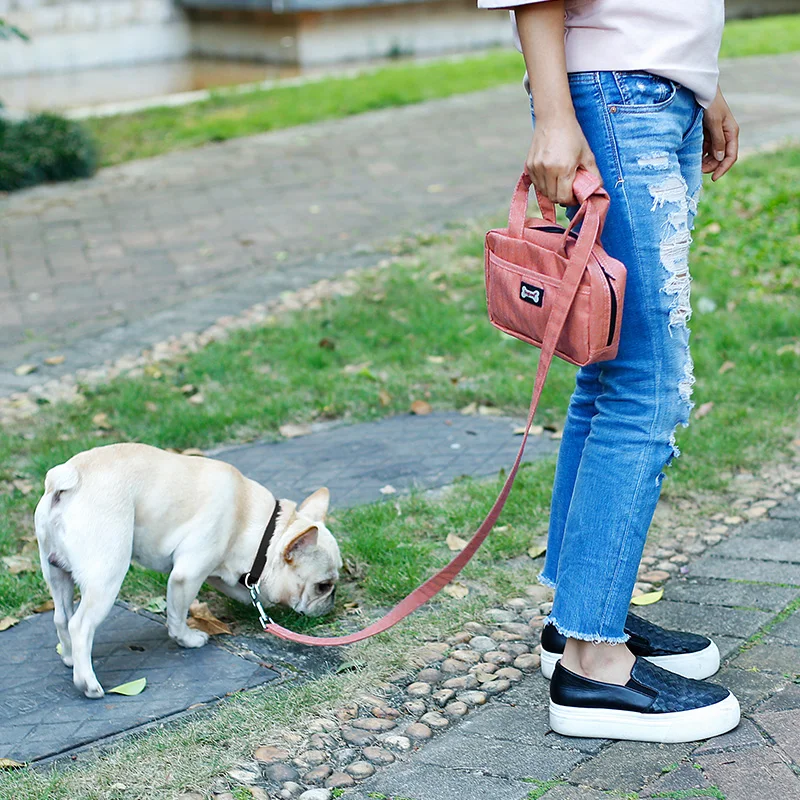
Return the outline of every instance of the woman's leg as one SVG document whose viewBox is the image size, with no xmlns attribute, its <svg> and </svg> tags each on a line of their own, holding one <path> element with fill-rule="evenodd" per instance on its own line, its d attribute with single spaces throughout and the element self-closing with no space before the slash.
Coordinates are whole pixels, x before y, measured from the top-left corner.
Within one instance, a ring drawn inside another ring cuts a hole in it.
<svg viewBox="0 0 800 800">
<path fill-rule="evenodd" d="M 602 241 L 607 251 L 627 265 L 628 278 L 618 358 L 582 370 L 568 416 L 554 491 L 554 516 L 543 579 L 557 587 L 550 622 L 571 639 L 592 642 L 619 643 L 627 640 L 623 628 L 643 546 L 659 494 L 663 467 L 676 452 L 673 435 L 677 426 L 688 423 L 692 378 L 688 344 L 689 291 L 688 252 L 695 191 L 700 182 L 700 149 L 702 137 L 698 110 L 692 94 L 662 79 L 621 73 L 588 73 L 571 76 L 576 113 L 597 160 L 612 201 Z M 606 648 L 583 648 L 589 654 Z"/>
</svg>

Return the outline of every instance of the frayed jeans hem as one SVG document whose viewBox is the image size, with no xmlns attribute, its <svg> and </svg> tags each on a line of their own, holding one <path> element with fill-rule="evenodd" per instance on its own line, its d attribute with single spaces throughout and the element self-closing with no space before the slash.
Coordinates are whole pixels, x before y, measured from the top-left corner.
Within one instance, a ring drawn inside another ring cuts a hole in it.
<svg viewBox="0 0 800 800">
<path fill-rule="evenodd" d="M 560 634 L 568 638 L 584 641 L 588 641 L 597 644 L 604 643 L 613 645 L 626 643 L 630 638 L 628 634 L 625 634 L 621 637 L 613 637 L 603 636 L 599 634 L 587 634 L 565 628 L 551 615 L 545 618 L 543 625 L 552 624 Z"/>
</svg>

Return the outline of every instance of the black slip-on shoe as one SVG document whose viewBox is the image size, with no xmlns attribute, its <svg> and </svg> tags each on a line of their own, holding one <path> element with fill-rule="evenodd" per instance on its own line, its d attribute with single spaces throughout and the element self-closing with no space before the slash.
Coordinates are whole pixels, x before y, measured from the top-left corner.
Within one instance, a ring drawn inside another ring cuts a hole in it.
<svg viewBox="0 0 800 800">
<path fill-rule="evenodd" d="M 697 741 L 720 735 L 736 727 L 740 719 L 740 704 L 730 691 L 714 683 L 689 679 L 659 667 L 642 658 L 637 658 L 627 684 L 623 686 L 595 681 L 569 671 L 560 663 L 556 664 L 550 686 L 550 725 L 555 732 L 568 736 L 669 743 Z"/>
<path fill-rule="evenodd" d="M 715 643 L 706 637 L 690 633 L 665 629 L 628 612 L 624 630 L 631 637 L 625 644 L 635 656 L 644 658 L 654 664 L 684 677 L 699 680 L 707 678 L 716 673 L 720 665 L 720 653 Z M 545 678 L 551 679 L 556 664 L 562 657 L 567 639 L 559 633 L 553 624 L 546 624 L 543 629 L 541 639 L 541 669 Z"/>
</svg>

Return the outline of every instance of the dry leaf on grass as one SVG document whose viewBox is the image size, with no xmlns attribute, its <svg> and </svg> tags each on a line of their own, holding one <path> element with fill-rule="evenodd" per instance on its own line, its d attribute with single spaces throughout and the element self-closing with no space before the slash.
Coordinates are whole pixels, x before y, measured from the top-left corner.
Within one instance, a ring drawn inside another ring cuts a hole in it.
<svg viewBox="0 0 800 800">
<path fill-rule="evenodd" d="M 445 594 L 457 599 L 464 599 L 469 593 L 468 587 L 460 581 L 454 581 L 444 587 L 442 590 Z"/>
<path fill-rule="evenodd" d="M 424 400 L 416 400 L 412 402 L 410 409 L 411 413 L 417 415 L 427 415 L 432 412 L 432 408 L 431 404 Z"/>
<path fill-rule="evenodd" d="M 312 428 L 310 424 L 306 423 L 287 423 L 279 427 L 280 434 L 286 438 L 294 438 L 308 435 L 312 433 Z"/>
<path fill-rule="evenodd" d="M 145 405 L 145 409 L 150 412 L 157 412 L 158 410 L 158 405 L 154 402 L 150 401 L 146 401 L 144 405 Z"/>
<path fill-rule="evenodd" d="M 12 627 L 18 623 L 20 619 L 10 616 L 6 616 L 0 620 L 0 631 L 4 631 Z"/>
<path fill-rule="evenodd" d="M 358 374 L 369 370 L 369 368 L 372 364 L 372 361 L 360 362 L 362 363 L 349 364 L 342 368 L 342 372 L 345 374 Z"/>
<path fill-rule="evenodd" d="M 144 367 L 143 371 L 146 376 L 156 379 L 163 377 L 163 372 L 157 366 L 153 364 L 149 364 Z"/>
<path fill-rule="evenodd" d="M 145 689 L 147 681 L 146 678 L 142 678 L 122 684 L 113 688 L 107 690 L 108 693 L 118 694 L 128 696 L 135 696 L 141 693 Z"/>
<path fill-rule="evenodd" d="M 233 634 L 228 625 L 218 619 L 209 609 L 207 603 L 202 603 L 195 600 L 190 606 L 189 610 L 190 616 L 187 623 L 189 627 L 206 632 L 210 635 L 229 634 Z"/>
<path fill-rule="evenodd" d="M 16 367 L 14 371 L 15 375 L 20 376 L 26 376 L 38 370 L 38 366 L 34 364 L 23 364 Z"/>
<path fill-rule="evenodd" d="M 64 363 L 66 359 L 64 355 L 55 355 L 44 359 L 44 363 L 49 366 L 56 366 Z"/>
<path fill-rule="evenodd" d="M 539 425 L 531 425 L 529 429 L 529 435 L 533 436 L 537 436 L 542 434 L 544 430 L 543 426 Z M 514 429 L 513 432 L 514 435 L 524 435 L 525 431 L 525 426 L 519 426 Z"/>
<path fill-rule="evenodd" d="M 201 392 L 197 392 L 197 393 L 187 398 L 187 402 L 194 405 L 200 405 L 205 402 L 205 398 Z"/>
<path fill-rule="evenodd" d="M 478 414 L 482 416 L 502 416 L 502 410 L 491 406 L 483 405 L 478 405 Z"/>
<path fill-rule="evenodd" d="M 5 564 L 11 574 L 17 574 L 25 572 L 32 572 L 38 570 L 38 565 L 29 557 L 21 555 L 7 556 L 2 558 L 3 563 Z"/>
<path fill-rule="evenodd" d="M 714 401 L 709 401 L 699 406 L 699 407 L 694 413 L 694 419 L 700 419 L 707 415 L 713 409 L 714 405 Z"/>
<path fill-rule="evenodd" d="M 435 364 L 443 364 L 445 361 L 445 357 L 438 355 L 428 355 L 427 358 L 428 362 Z"/>
<path fill-rule="evenodd" d="M 104 412 L 101 412 L 94 415 L 92 419 L 92 423 L 98 428 L 102 430 L 111 430 L 112 426 L 108 418 L 108 414 Z"/>
<path fill-rule="evenodd" d="M 54 602 L 52 599 L 48 599 L 33 609 L 35 613 L 44 613 L 54 609 Z"/>
<path fill-rule="evenodd" d="M 0 769 L 14 769 L 21 768 L 25 766 L 24 764 L 11 759 L 5 758 L 0 758 Z"/>
<path fill-rule="evenodd" d="M 378 394 L 380 404 L 384 407 L 388 406 L 391 402 L 391 396 L 385 389 L 381 389 Z"/>
<path fill-rule="evenodd" d="M 539 544 L 535 544 L 528 547 L 527 553 L 530 558 L 535 559 L 545 554 L 547 549 L 546 545 Z"/>
<path fill-rule="evenodd" d="M 15 489 L 16 489 L 24 495 L 29 495 L 33 490 L 34 486 L 30 481 L 22 479 L 15 479 L 11 482 Z"/>
<path fill-rule="evenodd" d="M 632 598 L 631 603 L 637 606 L 644 606 L 653 604 L 662 599 L 664 592 L 663 588 L 659 590 L 642 594 Z"/>
<path fill-rule="evenodd" d="M 472 402 L 460 409 L 460 414 L 465 415 L 473 415 L 477 413 L 478 405 L 474 402 Z"/>
<path fill-rule="evenodd" d="M 451 551 L 458 552 L 462 550 L 467 546 L 468 542 L 462 538 L 454 534 L 451 533 L 446 536 L 446 542 L 447 546 Z"/>
<path fill-rule="evenodd" d="M 731 370 L 735 368 L 735 362 L 731 361 L 726 361 L 718 368 L 718 374 L 722 375 Z"/>
<path fill-rule="evenodd" d="M 147 610 L 156 613 L 161 613 L 165 611 L 167 606 L 166 599 L 163 597 L 157 597 L 150 600 L 144 607 Z"/>
<path fill-rule="evenodd" d="M 381 494 L 388 495 L 396 493 L 397 489 L 388 483 L 379 490 Z"/>
</svg>

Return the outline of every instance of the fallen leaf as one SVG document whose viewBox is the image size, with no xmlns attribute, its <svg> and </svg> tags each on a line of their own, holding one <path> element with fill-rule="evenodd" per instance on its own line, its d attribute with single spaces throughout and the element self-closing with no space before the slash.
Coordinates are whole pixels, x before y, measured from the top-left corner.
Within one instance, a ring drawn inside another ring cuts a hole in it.
<svg viewBox="0 0 800 800">
<path fill-rule="evenodd" d="M 478 414 L 482 416 L 499 416 L 503 414 L 502 410 L 491 406 L 479 405 L 478 408 Z"/>
<path fill-rule="evenodd" d="M 23 479 L 16 479 L 12 481 L 12 484 L 18 491 L 24 495 L 28 495 L 32 492 L 34 487 L 31 482 Z"/>
<path fill-rule="evenodd" d="M 335 350 L 335 342 L 327 338 L 324 338 L 319 341 L 318 346 L 324 349 Z"/>
<path fill-rule="evenodd" d="M 707 415 L 713 409 L 714 405 L 714 401 L 709 401 L 702 404 L 694 413 L 694 419 L 700 419 Z"/>
<path fill-rule="evenodd" d="M 359 363 L 346 365 L 341 371 L 345 374 L 357 374 L 361 373 L 366 370 L 368 370 L 372 363 L 371 361 L 368 361 Z"/>
<path fill-rule="evenodd" d="M 563 430 L 559 430 L 552 432 L 550 435 L 550 439 L 553 440 L 561 440 L 563 437 Z"/>
<path fill-rule="evenodd" d="M 17 574 L 25 572 L 32 572 L 37 570 L 38 566 L 29 557 L 20 555 L 2 557 L 2 560 L 8 568 L 9 573 L 13 574 Z"/>
<path fill-rule="evenodd" d="M 473 402 L 459 410 L 462 415 L 473 415 L 477 413 L 478 408 L 477 403 Z"/>
<path fill-rule="evenodd" d="M 531 425 L 529 429 L 529 435 L 535 436 L 540 435 L 544 432 L 543 426 L 539 425 Z M 524 435 L 525 431 L 525 426 L 519 426 L 514 429 L 513 432 L 514 435 Z"/>
<path fill-rule="evenodd" d="M 642 594 L 636 597 L 632 598 L 631 603 L 637 606 L 644 606 L 653 604 L 662 599 L 664 592 L 663 588 L 655 591 Z"/>
<path fill-rule="evenodd" d="M 182 455 L 193 456 L 198 456 L 202 457 L 206 455 L 203 450 L 196 448 L 189 448 L 182 451 L 181 452 Z"/>
<path fill-rule="evenodd" d="M 793 344 L 789 344 L 782 346 L 776 350 L 776 355 L 781 356 L 790 353 L 794 353 L 800 356 L 800 343 Z"/>
<path fill-rule="evenodd" d="M 497 526 L 493 529 L 497 532 L 502 532 L 507 530 L 512 526 L 508 525 L 504 525 L 500 526 Z"/>
<path fill-rule="evenodd" d="M 56 644 L 56 651 L 59 656 L 63 655 L 63 648 L 60 642 Z"/>
<path fill-rule="evenodd" d="M 187 622 L 189 627 L 206 632 L 210 635 L 227 634 L 233 634 L 228 625 L 218 619 L 209 609 L 207 603 L 202 603 L 195 600 L 190 606 L 189 610 L 190 616 Z"/>
<path fill-rule="evenodd" d="M 150 412 L 157 412 L 158 410 L 158 405 L 155 403 L 151 401 L 147 401 L 145 404 L 145 409 Z"/>
<path fill-rule="evenodd" d="M 52 599 L 48 599 L 33 609 L 35 613 L 44 613 L 54 609 L 54 602 Z"/>
<path fill-rule="evenodd" d="M 163 371 L 153 364 L 150 364 L 145 366 L 143 370 L 144 374 L 151 378 L 158 379 L 163 377 Z"/>
<path fill-rule="evenodd" d="M 186 395 L 190 395 L 195 394 L 198 390 L 196 386 L 189 383 L 184 385 L 180 387 L 179 391 Z"/>
<path fill-rule="evenodd" d="M 438 355 L 427 355 L 427 359 L 430 363 L 437 364 L 443 364 L 445 361 L 445 357 Z"/>
<path fill-rule="evenodd" d="M 122 684 L 113 688 L 107 690 L 107 693 L 111 693 L 129 696 L 135 696 L 141 693 L 146 688 L 147 678 L 141 678 L 136 680 Z"/>
<path fill-rule="evenodd" d="M 25 766 L 24 764 L 11 759 L 5 758 L 0 758 L 0 769 L 16 769 L 21 768 Z"/>
<path fill-rule="evenodd" d="M 166 610 L 167 605 L 165 597 L 157 597 L 149 601 L 144 607 L 147 610 L 156 613 L 160 613 Z"/>
<path fill-rule="evenodd" d="M 14 371 L 15 375 L 20 376 L 26 376 L 38 370 L 38 366 L 34 364 L 23 364 L 16 367 Z"/>
<path fill-rule="evenodd" d="M 721 226 L 718 222 L 714 222 L 709 224 L 703 229 L 703 233 L 712 234 L 717 234 L 721 232 Z"/>
<path fill-rule="evenodd" d="M 104 412 L 101 412 L 94 415 L 92 419 L 92 423 L 98 428 L 102 430 L 111 430 L 112 426 L 108 418 L 108 414 Z"/>
<path fill-rule="evenodd" d="M 189 397 L 188 398 L 187 402 L 196 405 L 200 405 L 205 402 L 205 398 L 201 392 L 197 392 L 197 393 Z"/>
<path fill-rule="evenodd" d="M 66 359 L 64 355 L 55 355 L 44 359 L 44 363 L 49 366 L 55 366 L 64 363 Z"/>
<path fill-rule="evenodd" d="M 446 540 L 447 547 L 454 552 L 458 552 L 462 550 L 467 546 L 468 542 L 462 538 L 454 534 L 451 533 L 447 535 Z"/>
<path fill-rule="evenodd" d="M 535 559 L 545 554 L 547 549 L 546 545 L 535 544 L 528 548 L 527 553 L 530 558 Z"/>
<path fill-rule="evenodd" d="M 718 368 L 718 374 L 724 374 L 728 371 L 734 369 L 736 365 L 733 361 L 726 361 Z"/>
<path fill-rule="evenodd" d="M 0 620 L 0 631 L 4 631 L 16 625 L 20 621 L 16 618 L 11 616 L 6 616 Z"/>
<path fill-rule="evenodd" d="M 446 594 L 457 599 L 463 599 L 469 594 L 469 590 L 466 585 L 459 581 L 455 581 L 445 586 L 442 591 Z"/>
<path fill-rule="evenodd" d="M 391 403 L 391 396 L 385 389 L 381 389 L 378 394 L 380 405 L 386 407 Z"/>
<path fill-rule="evenodd" d="M 294 438 L 311 434 L 312 430 L 311 425 L 307 423 L 302 423 L 298 424 L 294 423 L 287 423 L 279 427 L 280 434 L 286 438 Z"/>
<path fill-rule="evenodd" d="M 396 493 L 397 489 L 388 483 L 379 490 L 381 494 L 388 495 Z"/>
<path fill-rule="evenodd" d="M 415 400 L 411 405 L 410 410 L 412 414 L 419 415 L 429 415 L 432 411 L 432 406 L 427 401 L 421 400 Z"/>
</svg>

